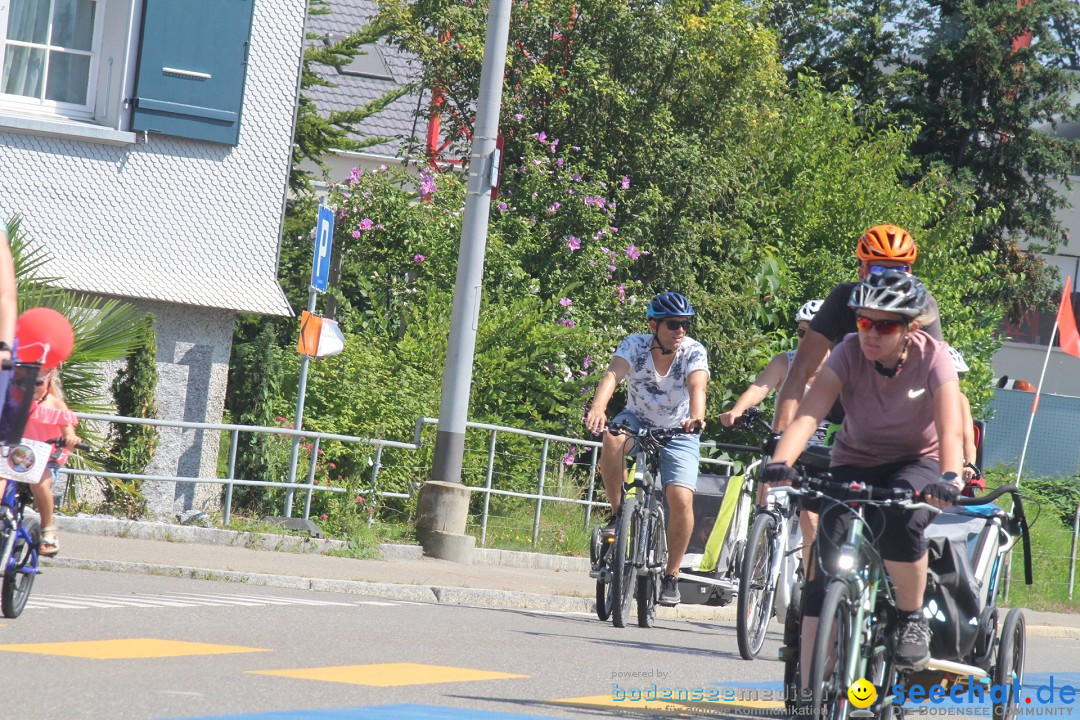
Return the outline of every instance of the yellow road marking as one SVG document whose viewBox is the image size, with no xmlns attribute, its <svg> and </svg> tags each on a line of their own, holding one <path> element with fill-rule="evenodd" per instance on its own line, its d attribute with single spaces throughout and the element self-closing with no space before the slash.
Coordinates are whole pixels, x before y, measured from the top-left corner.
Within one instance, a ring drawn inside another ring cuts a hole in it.
<svg viewBox="0 0 1080 720">
<path fill-rule="evenodd" d="M 12 644 L 0 645 L 0 651 L 16 652 L 86 658 L 91 659 L 137 659 L 253 652 L 265 652 L 267 650 L 247 647 L 215 644 L 209 644 L 147 638 L 135 638 L 95 641 Z"/>
<path fill-rule="evenodd" d="M 248 671 L 248 673 L 383 687 L 516 678 L 524 678 L 529 676 L 464 668 L 412 663 L 386 663 L 378 664 L 322 667 L 280 670 Z"/>
</svg>

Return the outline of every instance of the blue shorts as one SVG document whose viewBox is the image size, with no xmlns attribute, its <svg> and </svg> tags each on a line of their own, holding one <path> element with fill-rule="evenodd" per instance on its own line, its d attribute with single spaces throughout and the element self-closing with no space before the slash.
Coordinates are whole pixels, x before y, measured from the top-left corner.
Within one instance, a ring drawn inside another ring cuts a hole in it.
<svg viewBox="0 0 1080 720">
<path fill-rule="evenodd" d="M 663 486 L 673 485 L 687 488 L 694 492 L 697 486 L 700 458 L 700 434 L 675 435 L 659 452 L 661 480 Z M 611 423 L 623 423 L 636 430 L 641 429 L 645 424 L 630 412 L 624 410 L 612 419 Z M 627 455 L 633 452 L 634 443 L 628 443 Z"/>
</svg>

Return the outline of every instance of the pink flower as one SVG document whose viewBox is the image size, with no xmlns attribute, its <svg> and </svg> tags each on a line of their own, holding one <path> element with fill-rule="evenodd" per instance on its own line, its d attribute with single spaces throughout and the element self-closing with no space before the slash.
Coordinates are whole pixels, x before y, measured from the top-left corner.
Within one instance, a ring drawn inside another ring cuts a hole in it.
<svg viewBox="0 0 1080 720">
<path fill-rule="evenodd" d="M 413 259 L 414 263 L 419 264 L 423 263 L 426 259 L 426 256 L 419 254 L 414 254 Z"/>
<path fill-rule="evenodd" d="M 572 453 L 568 453 L 564 455 L 563 461 L 564 465 L 569 466 L 573 465 L 575 461 L 575 457 Z"/>
<path fill-rule="evenodd" d="M 540 131 L 539 133 L 535 134 L 534 138 L 535 137 L 542 143 L 546 143 L 547 139 L 546 132 Z"/>
<path fill-rule="evenodd" d="M 564 297 L 559 300 L 559 304 L 564 307 L 568 307 L 572 305 L 573 301 L 568 297 Z"/>
<path fill-rule="evenodd" d="M 575 236 L 569 235 L 566 239 L 566 245 L 570 251 L 575 251 L 580 249 L 581 245 L 581 240 Z"/>
<path fill-rule="evenodd" d="M 372 228 L 374 223 L 371 219 L 367 218 L 363 218 L 360 222 L 358 226 L 359 230 L 363 231 L 367 231 Z"/>
<path fill-rule="evenodd" d="M 625 249 L 625 253 L 633 260 L 637 260 L 641 257 L 641 252 L 637 249 L 635 245 L 631 244 Z"/>
<path fill-rule="evenodd" d="M 583 366 L 585 369 L 589 369 L 591 365 L 591 355 L 586 355 L 583 362 Z"/>
<path fill-rule="evenodd" d="M 359 230 L 356 230 L 352 231 L 352 236 L 355 240 L 361 237 L 361 233 Z"/>
<path fill-rule="evenodd" d="M 434 178 L 426 169 L 421 172 L 421 177 L 420 192 L 422 196 L 427 197 L 434 194 L 437 188 Z"/>
<path fill-rule="evenodd" d="M 507 203 L 503 202 L 499 202 L 497 208 L 501 211 L 505 211 L 509 208 L 508 207 Z"/>
<path fill-rule="evenodd" d="M 324 513 L 325 514 L 320 515 L 320 519 L 324 521 L 328 520 L 328 515 Z"/>
<path fill-rule="evenodd" d="M 575 327 L 575 323 L 572 319 L 566 318 L 558 318 L 557 321 L 560 324 L 568 328 L 572 328 Z"/>
<path fill-rule="evenodd" d="M 517 113 L 513 116 L 515 120 L 516 121 L 520 122 L 523 118 L 523 114 L 519 113 Z"/>
<path fill-rule="evenodd" d="M 625 284 L 620 284 L 617 288 L 618 302 L 625 303 L 626 297 L 626 293 Z"/>
<path fill-rule="evenodd" d="M 621 189 L 625 190 L 630 188 L 630 181 L 628 176 L 623 176 L 620 185 Z"/>
</svg>

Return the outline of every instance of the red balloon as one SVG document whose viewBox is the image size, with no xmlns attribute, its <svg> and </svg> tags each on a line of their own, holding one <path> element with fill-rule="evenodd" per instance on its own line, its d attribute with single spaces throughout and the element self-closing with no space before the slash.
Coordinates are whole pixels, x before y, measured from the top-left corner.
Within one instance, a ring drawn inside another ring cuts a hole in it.
<svg viewBox="0 0 1080 720">
<path fill-rule="evenodd" d="M 16 322 L 15 335 L 18 342 L 18 362 L 42 362 L 42 369 L 50 369 L 65 361 L 71 354 L 75 339 L 73 330 L 67 318 L 59 312 L 50 308 L 38 307 L 26 311 L 19 316 Z"/>
</svg>

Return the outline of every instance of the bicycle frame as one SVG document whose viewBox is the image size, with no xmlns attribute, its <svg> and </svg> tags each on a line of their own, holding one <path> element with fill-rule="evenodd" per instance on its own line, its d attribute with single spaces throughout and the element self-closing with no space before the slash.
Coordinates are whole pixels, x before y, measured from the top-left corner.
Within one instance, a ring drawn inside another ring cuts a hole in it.
<svg viewBox="0 0 1080 720">
<path fill-rule="evenodd" d="M 660 477 L 659 466 L 659 447 L 651 452 L 641 447 L 641 438 L 638 438 L 638 446 L 635 451 L 635 470 L 633 478 L 624 483 L 623 490 L 624 497 L 631 493 L 636 493 L 638 500 L 635 510 L 641 513 L 641 531 L 633 538 L 632 555 L 636 576 L 641 577 L 662 572 L 663 567 L 649 566 L 647 555 L 648 550 L 656 540 L 665 544 L 663 555 L 666 559 L 666 538 L 652 538 L 651 534 L 656 524 L 650 521 L 654 518 L 663 515 L 663 506 L 658 500 L 659 493 L 658 482 Z"/>
<path fill-rule="evenodd" d="M 886 645 L 877 641 L 886 639 L 883 632 L 880 638 L 873 638 L 873 622 L 880 595 L 888 608 L 896 608 L 895 597 L 882 559 L 877 551 L 864 535 L 865 526 L 864 505 L 859 504 L 853 514 L 844 543 L 841 547 L 838 562 L 842 574 L 832 574 L 828 583 L 843 582 L 847 584 L 854 601 L 852 631 L 848 637 L 845 655 L 847 666 L 844 670 L 844 677 L 849 685 L 864 677 L 869 663 L 868 655 L 875 658 L 882 656 L 890 650 Z M 873 643 L 868 654 L 859 651 L 866 643 Z M 880 708 L 892 703 L 888 697 L 882 697 Z M 878 685 L 874 678 L 867 678 L 871 682 Z M 819 559 L 819 569 L 824 570 Z"/>
<path fill-rule="evenodd" d="M 24 504 L 19 496 L 20 490 L 19 484 L 12 480 L 7 480 L 0 505 L 0 533 L 3 539 L 3 546 L 0 552 L 0 567 L 5 575 L 12 574 L 17 571 L 28 574 L 38 574 L 38 558 L 37 549 L 22 522 Z M 29 558 L 14 558 L 13 548 L 18 540 L 23 540 L 23 547 L 29 548 Z"/>
<path fill-rule="evenodd" d="M 797 522 L 793 505 L 790 499 L 789 488 L 773 488 L 766 498 L 766 506 L 760 511 L 769 513 L 776 521 L 777 529 L 772 543 L 774 556 L 781 559 L 770 568 L 768 581 L 775 590 L 774 603 L 776 617 L 783 617 L 791 601 L 791 586 L 786 582 L 780 582 L 780 579 L 788 577 L 788 567 L 797 561 L 795 554 L 799 548 L 789 547 L 793 526 Z"/>
</svg>

